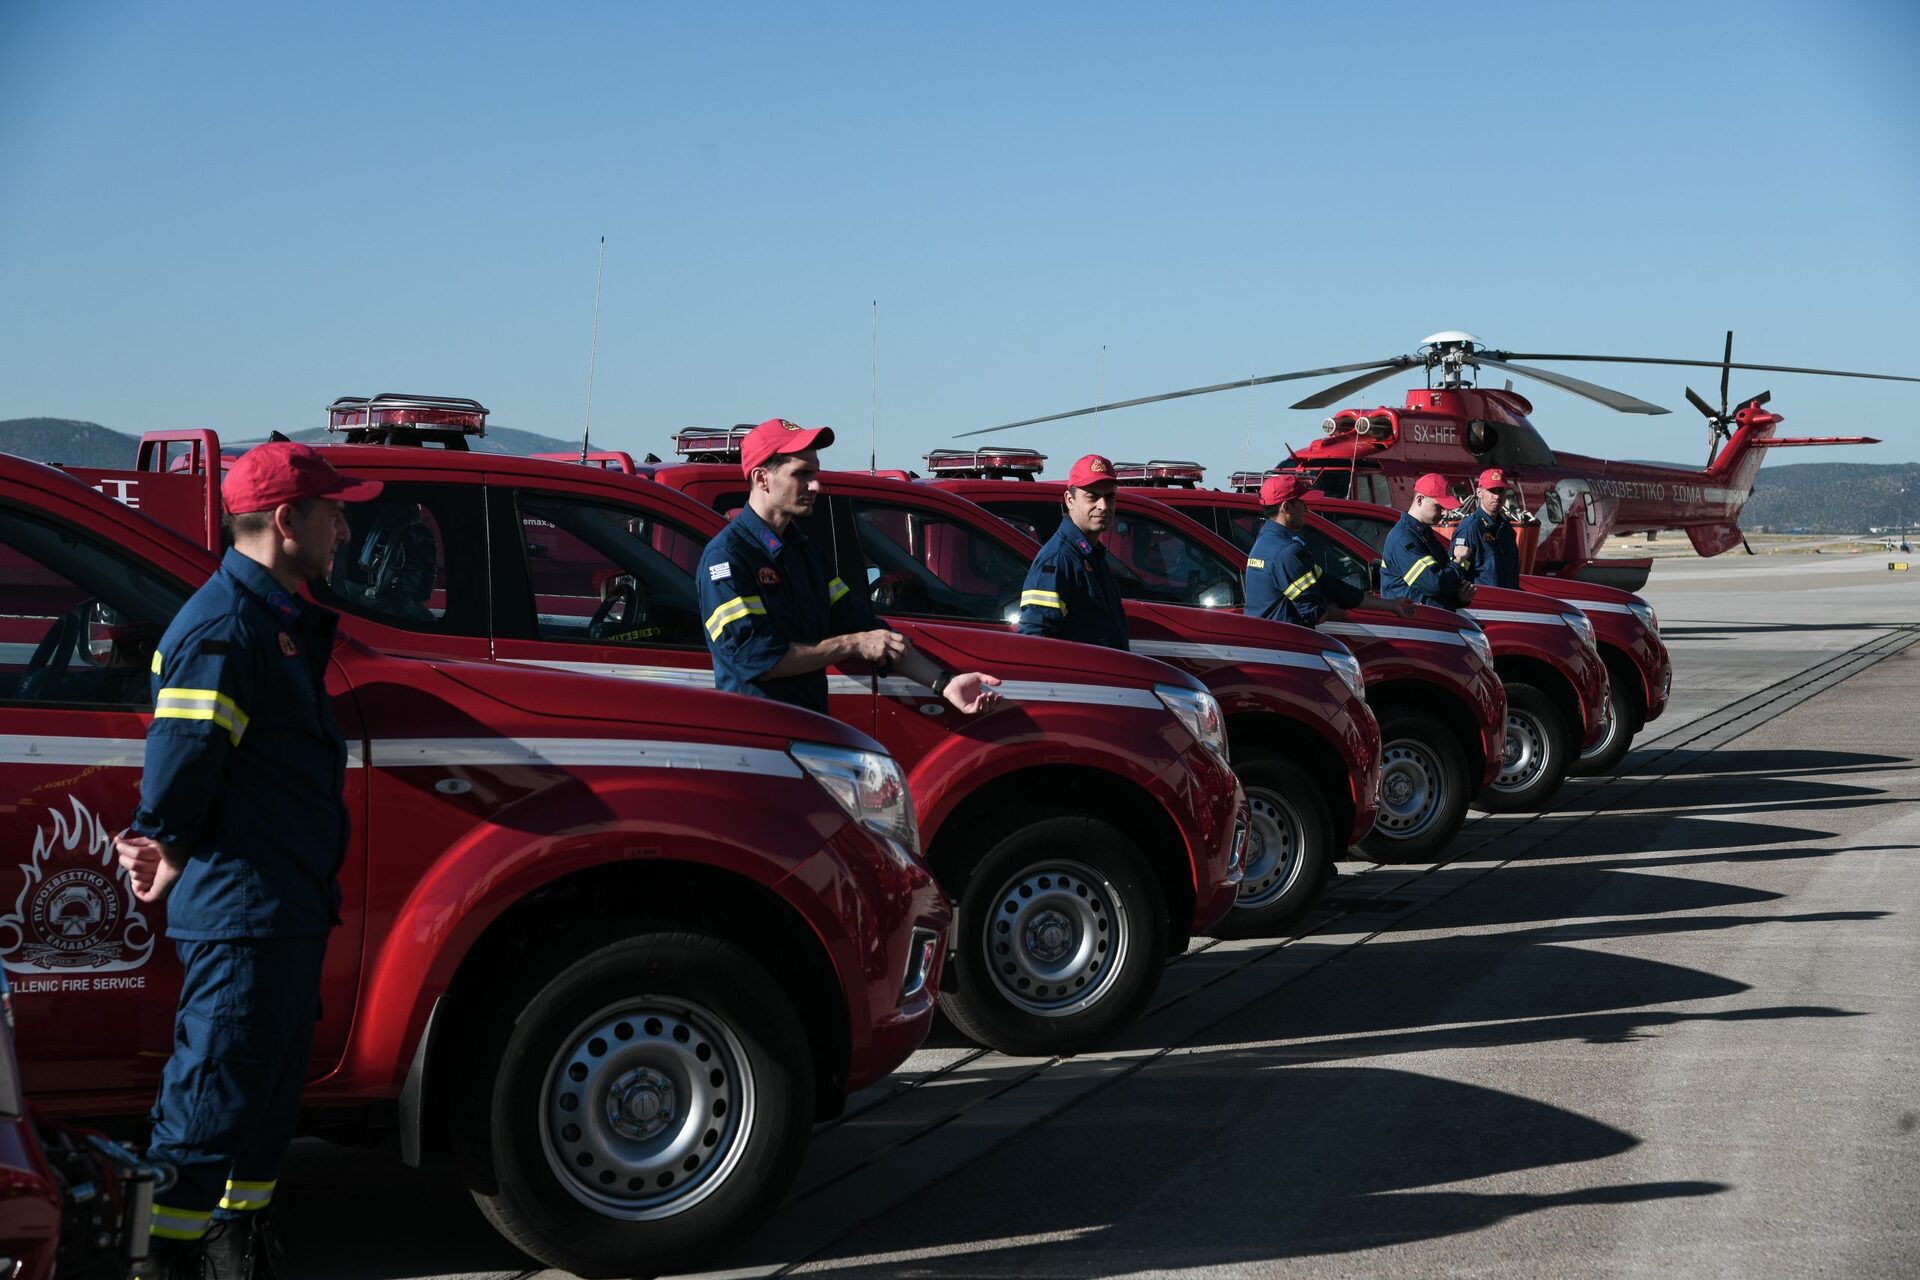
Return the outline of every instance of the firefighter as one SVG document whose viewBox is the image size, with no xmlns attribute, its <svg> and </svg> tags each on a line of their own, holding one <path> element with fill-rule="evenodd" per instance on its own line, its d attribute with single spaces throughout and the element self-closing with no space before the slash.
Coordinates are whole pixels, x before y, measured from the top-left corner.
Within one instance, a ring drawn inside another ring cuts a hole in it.
<svg viewBox="0 0 1920 1280">
<path fill-rule="evenodd" d="M 1490 467 L 1478 477 L 1475 508 L 1458 524 L 1452 543 L 1452 555 L 1463 573 L 1475 584 L 1518 590 L 1520 570 L 1516 532 L 1503 511 L 1503 502 L 1510 489 L 1502 469 Z"/>
<path fill-rule="evenodd" d="M 1456 610 L 1471 602 L 1475 586 L 1449 558 L 1445 544 L 1433 530 L 1450 497 L 1445 478 L 1436 472 L 1419 477 L 1408 510 L 1389 531 L 1382 547 L 1383 568 L 1380 594 L 1389 599 L 1404 599 Z"/>
<path fill-rule="evenodd" d="M 996 701 L 998 678 L 980 672 L 948 673 L 874 616 L 866 592 L 854 590 L 833 573 L 829 559 L 794 522 L 811 514 L 822 491 L 817 450 L 834 442 L 831 428 L 805 429 L 778 417 L 761 423 L 742 441 L 741 460 L 750 488 L 746 506 L 704 549 L 695 577 L 718 689 L 784 702 L 823 714 L 828 711 L 827 666 L 858 658 L 921 683 L 963 713 L 976 713 Z"/>
<path fill-rule="evenodd" d="M 154 700 L 137 813 L 115 849 L 141 902 L 166 903 L 168 926 L 184 968 L 173 1043 L 155 1106 L 149 1159 L 175 1167 L 178 1178 L 153 1206 L 154 1275 L 195 1279 L 264 1276 L 272 1248 L 261 1215 L 273 1201 L 280 1163 L 293 1135 L 319 1003 L 321 971 L 330 930 L 340 922 L 337 874 L 348 846 L 350 816 L 342 798 L 347 754 L 324 684 L 338 616 L 298 596 L 301 585 L 325 579 L 337 546 L 349 536 L 342 504 L 374 498 L 382 484 L 347 480 L 306 444 L 271 442 L 237 460 L 221 486 L 234 543 L 215 574 L 188 600 L 161 638 L 152 661 Z"/>
<path fill-rule="evenodd" d="M 1387 601 L 1324 571 L 1299 533 L 1307 522 L 1309 498 L 1321 496 L 1308 488 L 1309 481 L 1295 473 L 1267 477 L 1259 493 L 1265 523 L 1249 554 L 1245 582 L 1245 612 L 1250 616 L 1314 627 L 1324 620 L 1341 621 L 1350 609 L 1364 606 L 1387 610 L 1408 618 L 1415 611 L 1412 600 Z"/>
<path fill-rule="evenodd" d="M 1073 464 L 1063 498 L 1064 518 L 1037 555 L 1023 583 L 1016 628 L 1021 634 L 1038 635 L 1126 650 L 1130 647 L 1123 599 L 1102 540 L 1114 519 L 1117 485 L 1110 460 L 1090 453 Z"/>
</svg>

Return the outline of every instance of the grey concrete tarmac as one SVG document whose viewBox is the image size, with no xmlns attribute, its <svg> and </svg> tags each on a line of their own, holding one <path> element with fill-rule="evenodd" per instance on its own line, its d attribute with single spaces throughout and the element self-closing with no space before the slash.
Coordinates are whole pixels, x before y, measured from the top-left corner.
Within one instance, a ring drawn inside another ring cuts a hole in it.
<svg viewBox="0 0 1920 1280">
<path fill-rule="evenodd" d="M 1660 561 L 1649 589 L 1677 666 L 1674 706 L 1642 734 L 1616 778 L 1568 784 L 1553 815 L 1473 819 L 1445 866 L 1384 868 L 1343 863 L 1335 911 L 1316 912 L 1296 939 L 1205 943 L 1169 968 L 1156 1009 L 1117 1047 L 1062 1062 L 1010 1060 L 941 1036 L 815 1140 L 793 1200 L 716 1274 L 894 1276 L 1920 1275 L 1920 749 L 1919 578 L 1848 560 L 1777 574 L 1778 558 Z M 281 1184 L 292 1276 L 550 1276 L 495 1239 L 444 1166 L 406 1171 L 390 1155 L 299 1143 Z"/>
</svg>

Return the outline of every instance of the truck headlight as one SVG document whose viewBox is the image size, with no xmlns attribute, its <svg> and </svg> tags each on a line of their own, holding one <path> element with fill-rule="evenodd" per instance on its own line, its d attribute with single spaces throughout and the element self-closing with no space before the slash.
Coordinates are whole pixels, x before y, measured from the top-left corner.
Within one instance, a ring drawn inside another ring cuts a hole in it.
<svg viewBox="0 0 1920 1280">
<path fill-rule="evenodd" d="M 1652 606 L 1642 601 L 1635 600 L 1627 605 L 1629 611 L 1636 617 L 1650 630 L 1657 634 L 1659 629 L 1657 616 Z"/>
<path fill-rule="evenodd" d="M 1493 654 L 1490 642 L 1482 629 L 1476 627 L 1461 630 L 1459 633 L 1469 649 L 1476 655 L 1483 666 L 1491 667 L 1493 663 Z"/>
<path fill-rule="evenodd" d="M 1223 714 L 1217 701 L 1210 693 L 1173 685 L 1159 684 L 1154 687 L 1154 692 L 1196 740 L 1210 748 L 1224 761 L 1230 760 Z"/>
<path fill-rule="evenodd" d="M 1327 650 L 1322 652 L 1322 656 L 1335 673 L 1341 677 L 1354 696 L 1364 698 L 1365 690 L 1361 664 L 1350 653 Z"/>
<path fill-rule="evenodd" d="M 920 847 L 916 817 L 904 774 L 895 759 L 885 754 L 822 744 L 796 741 L 790 744 L 789 753 L 826 792 L 836 800 L 852 819 L 881 837 L 902 867 L 916 868 Z"/>
<path fill-rule="evenodd" d="M 1590 619 L 1582 612 L 1566 612 L 1561 615 L 1564 622 L 1582 638 L 1588 647 L 1597 649 L 1596 635 Z"/>
</svg>

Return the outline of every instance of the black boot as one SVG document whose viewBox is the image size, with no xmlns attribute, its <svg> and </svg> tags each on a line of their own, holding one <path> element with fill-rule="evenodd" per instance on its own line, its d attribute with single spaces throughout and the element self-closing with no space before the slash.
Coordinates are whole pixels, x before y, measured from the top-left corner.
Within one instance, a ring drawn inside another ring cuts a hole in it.
<svg viewBox="0 0 1920 1280">
<path fill-rule="evenodd" d="M 252 1260 L 254 1231 L 250 1215 L 241 1218 L 215 1220 L 203 1239 L 207 1280 L 251 1280 L 255 1273 Z"/>
<path fill-rule="evenodd" d="M 202 1241 L 186 1241 L 155 1237 L 150 1242 L 148 1259 L 134 1268 L 135 1280 L 207 1280 L 206 1259 Z"/>
</svg>

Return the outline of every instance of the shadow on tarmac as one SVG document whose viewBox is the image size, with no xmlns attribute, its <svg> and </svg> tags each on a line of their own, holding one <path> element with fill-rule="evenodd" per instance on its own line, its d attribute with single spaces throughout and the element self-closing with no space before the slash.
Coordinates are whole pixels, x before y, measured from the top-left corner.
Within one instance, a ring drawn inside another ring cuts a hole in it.
<svg viewBox="0 0 1920 1280">
<path fill-rule="evenodd" d="M 1626 1203 L 1716 1194 L 1728 1188 L 1715 1181 L 1676 1181 L 1529 1193 L 1477 1192 L 1446 1184 L 1604 1159 L 1640 1145 L 1629 1133 L 1555 1106 L 1495 1090 L 1394 1069 L 1290 1064 L 1272 1050 L 1232 1050 L 1170 1058 L 1101 1094 L 1101 1106 L 1077 1108 L 1017 1136 L 956 1177 L 887 1210 L 853 1237 L 859 1250 L 819 1259 L 835 1276 L 1102 1276 L 1168 1267 L 1193 1268 L 1337 1254 L 1476 1231 L 1513 1217 L 1563 1205 Z M 1039 1170 L 1051 1170 L 1045 1195 L 1033 1190 Z M 939 1251 L 939 1257 L 902 1258 L 906 1250 Z"/>
</svg>

